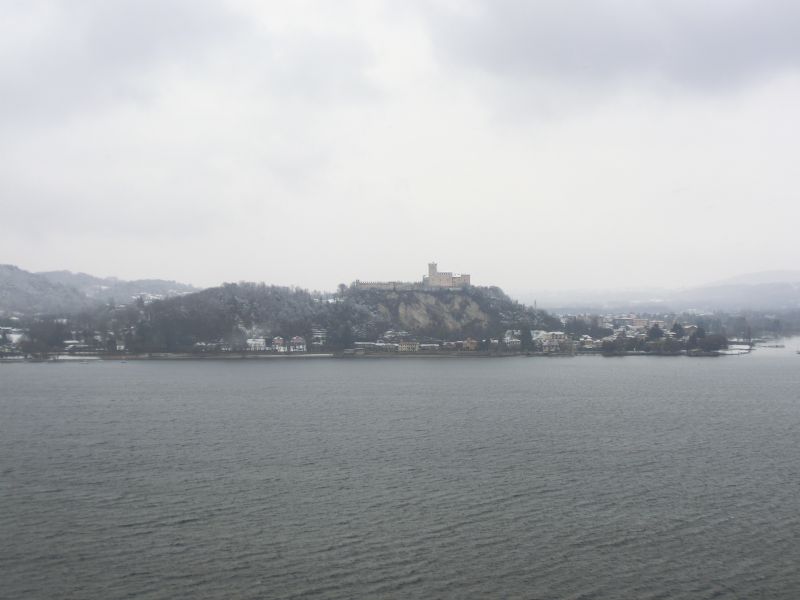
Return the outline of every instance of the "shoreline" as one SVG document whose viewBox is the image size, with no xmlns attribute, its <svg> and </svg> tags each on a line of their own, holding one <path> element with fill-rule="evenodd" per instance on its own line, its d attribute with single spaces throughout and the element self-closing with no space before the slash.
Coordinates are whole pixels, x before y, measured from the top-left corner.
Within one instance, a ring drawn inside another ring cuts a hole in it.
<svg viewBox="0 0 800 600">
<path fill-rule="evenodd" d="M 393 353 L 386 352 L 353 354 L 341 352 L 281 354 L 254 354 L 233 352 L 229 353 L 198 354 L 190 353 L 155 353 L 128 355 L 85 354 L 77 355 L 58 354 L 36 358 L 20 356 L 12 356 L 0 357 L 0 364 L 35 363 L 76 363 L 80 364 L 102 361 L 108 362 L 147 361 L 248 361 L 271 360 L 310 360 L 333 359 L 358 360 L 369 359 L 380 360 L 429 359 L 495 359 L 520 357 L 525 358 L 563 358 L 586 357 L 619 358 L 635 356 L 703 358 L 748 355 L 752 350 L 726 351 L 714 352 L 687 352 L 663 354 L 634 351 L 616 354 L 604 353 L 600 351 L 567 353 L 553 353 L 531 352 L 499 353 L 481 351 L 457 352 L 415 352 Z"/>
</svg>

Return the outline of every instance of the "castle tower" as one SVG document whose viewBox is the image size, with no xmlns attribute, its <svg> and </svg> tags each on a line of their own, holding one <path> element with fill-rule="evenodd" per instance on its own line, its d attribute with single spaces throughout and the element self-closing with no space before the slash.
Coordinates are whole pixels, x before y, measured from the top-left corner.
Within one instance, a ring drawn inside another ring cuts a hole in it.
<svg viewBox="0 0 800 600">
<path fill-rule="evenodd" d="M 429 263 L 428 264 L 428 273 L 429 277 L 434 277 L 437 273 L 438 269 L 437 268 L 437 263 L 433 262 Z"/>
</svg>

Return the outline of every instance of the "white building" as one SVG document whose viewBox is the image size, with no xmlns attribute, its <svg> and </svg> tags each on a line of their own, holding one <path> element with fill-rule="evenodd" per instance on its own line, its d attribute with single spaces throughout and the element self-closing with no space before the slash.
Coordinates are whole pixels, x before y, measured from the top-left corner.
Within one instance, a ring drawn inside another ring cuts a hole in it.
<svg viewBox="0 0 800 600">
<path fill-rule="evenodd" d="M 247 348 L 250 351 L 255 351 L 262 352 L 268 350 L 267 340 L 264 338 L 251 338 L 246 340 Z"/>
<path fill-rule="evenodd" d="M 288 350 L 285 340 L 279 336 L 275 336 L 272 341 L 272 351 L 279 353 L 286 353 Z"/>
</svg>

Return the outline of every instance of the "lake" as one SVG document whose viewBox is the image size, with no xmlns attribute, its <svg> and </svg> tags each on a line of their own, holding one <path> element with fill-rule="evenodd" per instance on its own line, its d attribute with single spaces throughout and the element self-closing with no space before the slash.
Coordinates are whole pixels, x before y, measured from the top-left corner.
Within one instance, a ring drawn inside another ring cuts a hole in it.
<svg viewBox="0 0 800 600">
<path fill-rule="evenodd" d="M 759 349 L 751 355 L 716 358 L 657 357 L 249 361 L 149 361 L 0 365 L 0 596 L 6 598 L 478 598 L 800 598 L 800 359 L 791 340 L 785 349 Z"/>
</svg>

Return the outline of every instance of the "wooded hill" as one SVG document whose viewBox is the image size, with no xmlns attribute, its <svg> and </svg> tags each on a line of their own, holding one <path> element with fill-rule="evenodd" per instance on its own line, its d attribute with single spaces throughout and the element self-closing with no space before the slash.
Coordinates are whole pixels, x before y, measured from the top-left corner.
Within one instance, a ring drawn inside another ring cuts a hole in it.
<svg viewBox="0 0 800 600">
<path fill-rule="evenodd" d="M 310 341 L 313 328 L 324 328 L 327 333 L 327 346 L 334 349 L 349 347 L 355 341 L 373 341 L 389 330 L 402 330 L 421 339 L 457 340 L 472 337 L 479 339 L 501 335 L 507 328 L 558 329 L 561 323 L 543 311 L 537 311 L 513 301 L 498 288 L 472 287 L 460 289 L 389 291 L 342 288 L 338 294 L 319 294 L 300 289 L 249 283 L 225 285 L 186 295 L 91 315 L 84 326 L 116 331 L 126 336 L 126 345 L 133 351 L 186 351 L 199 342 L 223 341 L 235 348 L 242 347 L 249 336 L 302 336 Z"/>
<path fill-rule="evenodd" d="M 82 311 L 99 309 L 106 304 L 126 304 L 141 296 L 168 296 L 195 291 L 198 289 L 178 282 L 154 279 L 127 281 L 111 277 L 103 278 L 81 273 L 74 273 L 67 271 L 57 271 L 37 273 L 27 271 L 12 265 L 0 265 L 0 316 L 11 316 L 28 317 L 36 315 L 54 317 L 66 317 Z"/>
</svg>

